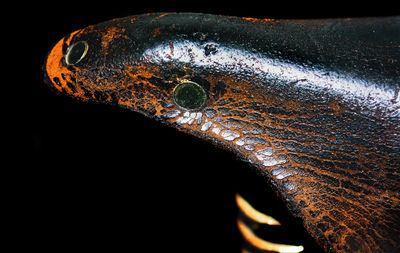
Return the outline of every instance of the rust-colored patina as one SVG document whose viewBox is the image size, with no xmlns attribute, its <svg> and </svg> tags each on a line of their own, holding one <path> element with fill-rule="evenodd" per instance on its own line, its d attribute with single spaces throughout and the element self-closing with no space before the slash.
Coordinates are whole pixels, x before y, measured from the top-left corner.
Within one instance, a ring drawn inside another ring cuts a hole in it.
<svg viewBox="0 0 400 253">
<path fill-rule="evenodd" d="M 210 141 L 230 150 L 259 169 L 285 202 L 292 213 L 302 219 L 307 230 L 327 252 L 400 252 L 400 21 L 400 17 L 320 20 L 265 20 L 197 14 L 159 13 L 118 19 L 81 29 L 60 40 L 50 52 L 45 65 L 46 76 L 52 88 L 85 101 L 99 101 L 126 107 L 162 121 L 181 130 Z M 193 82 L 201 86 L 207 94 L 206 102 L 201 108 L 187 109 L 180 107 L 174 99 L 174 88 L 182 82 Z M 66 65 L 65 58 L 69 47 L 78 41 L 85 41 L 89 48 L 83 59 L 75 65 Z"/>
</svg>

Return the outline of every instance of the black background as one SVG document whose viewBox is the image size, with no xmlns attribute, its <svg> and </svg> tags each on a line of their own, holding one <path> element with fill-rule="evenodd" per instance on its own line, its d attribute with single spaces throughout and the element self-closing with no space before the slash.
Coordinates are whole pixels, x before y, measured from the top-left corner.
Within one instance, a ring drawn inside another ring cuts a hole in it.
<svg viewBox="0 0 400 253">
<path fill-rule="evenodd" d="M 282 204 L 247 164 L 237 159 L 233 154 L 128 110 L 110 106 L 77 102 L 70 98 L 53 93 L 43 82 L 42 66 L 46 55 L 53 45 L 66 34 L 86 26 L 114 18 L 150 12 L 185 11 L 262 18 L 323 18 L 395 15 L 395 7 L 382 2 L 369 6 L 356 6 L 349 3 L 321 2 L 314 4 L 279 2 L 232 1 L 228 3 L 213 1 L 142 1 L 120 1 L 72 2 L 65 1 L 34 4 L 9 5 L 2 15 L 11 14 L 4 22 L 3 43 L 3 56 L 7 55 L 3 69 L 3 89 L 11 87 L 11 91 L 4 91 L 3 96 L 6 102 L 3 118 L 5 146 L 3 169 L 12 175 L 5 177 L 5 195 L 11 202 L 6 205 L 12 212 L 7 218 L 13 225 L 9 232 L 10 236 L 19 239 L 13 246 L 52 251 L 67 249 L 133 251 L 160 252 L 166 251 L 181 252 L 240 252 L 241 242 L 235 227 L 236 212 L 233 195 L 237 192 L 241 192 L 258 207 L 263 210 L 269 207 L 269 213 L 289 223 L 294 221 L 289 218 Z M 290 242 L 299 243 L 303 240 L 301 227 L 297 224 L 292 232 L 285 231 L 277 234 L 291 237 Z"/>
</svg>

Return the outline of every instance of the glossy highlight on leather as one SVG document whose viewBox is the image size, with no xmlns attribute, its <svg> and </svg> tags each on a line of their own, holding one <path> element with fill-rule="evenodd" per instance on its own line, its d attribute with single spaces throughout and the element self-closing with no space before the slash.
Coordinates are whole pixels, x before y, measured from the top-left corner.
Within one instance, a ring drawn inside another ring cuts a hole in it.
<svg viewBox="0 0 400 253">
<path fill-rule="evenodd" d="M 116 19 L 76 31 L 61 39 L 50 52 L 45 65 L 46 77 L 50 86 L 62 93 L 86 101 L 97 101 L 126 107 L 228 149 L 257 168 L 287 204 L 291 212 L 302 219 L 307 230 L 327 252 L 392 252 L 400 249 L 400 60 L 400 17 L 315 20 L 263 20 L 189 13 L 155 13 Z M 193 82 L 207 94 L 203 105 L 190 108 L 179 106 L 174 99 L 174 90 L 180 83 Z M 65 59 L 69 46 L 84 40 L 89 45 L 84 57 L 74 64 L 67 64 Z"/>
</svg>

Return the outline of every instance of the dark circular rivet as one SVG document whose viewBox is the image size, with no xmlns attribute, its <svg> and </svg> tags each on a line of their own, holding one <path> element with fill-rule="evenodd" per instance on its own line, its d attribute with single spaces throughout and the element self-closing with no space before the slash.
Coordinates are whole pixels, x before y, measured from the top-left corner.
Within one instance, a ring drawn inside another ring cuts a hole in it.
<svg viewBox="0 0 400 253">
<path fill-rule="evenodd" d="M 85 56 L 88 50 L 88 46 L 87 42 L 83 41 L 79 41 L 70 46 L 67 50 L 67 52 L 65 58 L 67 65 L 74 65 L 80 62 Z"/>
<path fill-rule="evenodd" d="M 205 104 L 206 98 L 206 93 L 202 86 L 196 83 L 187 81 L 189 82 L 183 82 L 179 84 L 175 87 L 174 92 L 173 94 L 175 103 L 181 107 L 186 109 L 190 109 L 191 110 L 200 108 Z"/>
</svg>

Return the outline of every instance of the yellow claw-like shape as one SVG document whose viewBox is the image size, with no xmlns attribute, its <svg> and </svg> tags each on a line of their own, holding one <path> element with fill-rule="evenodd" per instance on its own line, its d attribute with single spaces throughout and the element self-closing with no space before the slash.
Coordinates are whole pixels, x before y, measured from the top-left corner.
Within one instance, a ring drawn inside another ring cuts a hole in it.
<svg viewBox="0 0 400 253">
<path fill-rule="evenodd" d="M 296 253 L 304 251 L 304 247 L 300 245 L 300 246 L 289 245 L 273 243 L 262 239 L 255 235 L 253 231 L 244 223 L 238 218 L 238 227 L 245 240 L 251 244 L 255 247 L 261 250 L 271 251 L 281 253 Z M 236 194 L 236 201 L 239 208 L 246 216 L 255 222 L 262 224 L 273 225 L 281 225 L 277 220 L 272 217 L 260 212 L 253 207 L 242 197 L 238 194 Z M 250 253 L 243 249 L 242 253 Z"/>
<path fill-rule="evenodd" d="M 245 215 L 258 223 L 262 224 L 273 225 L 282 225 L 277 220 L 272 217 L 260 212 L 254 208 L 242 197 L 238 194 L 236 194 L 236 202 L 239 208 Z"/>
<path fill-rule="evenodd" d="M 274 243 L 266 241 L 256 236 L 251 229 L 244 224 L 244 223 L 239 220 L 238 221 L 238 226 L 241 233 L 248 242 L 257 248 L 263 250 L 276 252 L 283 253 L 296 253 L 301 252 L 305 249 L 304 248 L 303 246 L 297 246 L 281 244 Z"/>
</svg>

